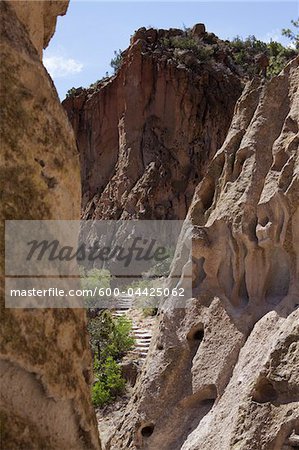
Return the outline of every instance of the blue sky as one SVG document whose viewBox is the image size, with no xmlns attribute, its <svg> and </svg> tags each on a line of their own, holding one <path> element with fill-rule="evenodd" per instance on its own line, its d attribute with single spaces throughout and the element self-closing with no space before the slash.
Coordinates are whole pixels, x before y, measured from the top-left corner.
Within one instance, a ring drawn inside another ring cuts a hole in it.
<svg viewBox="0 0 299 450">
<path fill-rule="evenodd" d="M 138 1 L 133 2 L 121 1 L 87 1 L 71 0 L 67 15 L 58 19 L 56 32 L 44 54 L 44 62 L 54 81 L 61 99 L 65 97 L 67 90 L 72 87 L 87 86 L 104 76 L 106 72 L 112 73 L 110 62 L 115 50 L 120 49 L 124 50 L 129 44 L 130 37 L 135 30 L 143 26 L 151 26 L 159 28 L 164 28 L 190 26 L 200 22 L 205 23 L 207 30 L 214 33 L 223 39 L 231 38 L 237 35 L 244 37 L 254 35 L 260 39 L 268 41 L 272 38 L 287 44 L 288 41 L 281 37 L 281 28 L 289 26 L 291 19 L 295 19 L 298 15 L 298 2 L 278 1 L 237 1 L 231 2 L 225 1 L 159 2 L 155 0 L 150 2 Z"/>
</svg>

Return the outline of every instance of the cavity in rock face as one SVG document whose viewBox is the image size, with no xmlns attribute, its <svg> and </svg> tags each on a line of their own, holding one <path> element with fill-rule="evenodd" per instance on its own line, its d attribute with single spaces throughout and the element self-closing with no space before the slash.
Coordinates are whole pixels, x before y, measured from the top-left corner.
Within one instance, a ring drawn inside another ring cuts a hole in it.
<svg viewBox="0 0 299 450">
<path fill-rule="evenodd" d="M 103 219 L 133 218 L 146 219 L 185 219 L 196 186 L 202 178 L 208 162 L 223 143 L 232 117 L 235 104 L 242 90 L 241 78 L 225 63 L 217 62 L 214 57 L 209 60 L 200 60 L 191 52 L 177 52 L 166 45 L 167 40 L 185 33 L 181 30 L 151 30 L 139 29 L 132 39 L 130 47 L 124 52 L 122 64 L 117 74 L 111 78 L 100 81 L 89 89 L 79 89 L 64 100 L 63 105 L 73 126 L 80 153 L 83 197 L 83 217 Z M 194 33 L 205 33 L 201 26 Z M 190 62 L 189 58 L 194 58 L 194 64 Z"/>
<path fill-rule="evenodd" d="M 52 83 L 40 59 L 42 49 L 48 42 L 54 32 L 57 14 L 65 14 L 68 1 L 7 2 L 3 0 L 0 4 L 1 18 L 1 63 L 2 113 L 1 150 L 3 159 L 0 178 L 6 189 L 1 194 L 1 274 L 4 274 L 4 219 L 79 219 L 81 201 L 79 164 L 74 136 Z M 1 443 L 4 449 L 100 449 L 95 415 L 90 400 L 90 376 L 91 360 L 86 332 L 85 314 L 83 310 L 37 309 L 4 309 L 4 282 L 1 278 L 1 323 L 2 327 L 1 358 L 1 410 L 2 430 Z"/>
<path fill-rule="evenodd" d="M 180 267 L 192 261 L 194 297 L 187 302 L 184 309 L 173 309 L 170 301 L 164 306 L 145 367 L 135 387 L 135 396 L 128 406 L 124 420 L 110 441 L 110 449 L 117 449 L 210 450 L 276 450 L 297 448 L 298 440 L 299 408 L 299 297 L 298 276 L 299 246 L 298 171 L 299 167 L 298 134 L 299 101 L 298 94 L 299 78 L 298 57 L 284 69 L 280 75 L 265 83 L 256 78 L 248 84 L 237 103 L 232 123 L 222 147 L 217 151 L 196 190 L 187 217 L 192 223 L 192 253 L 187 261 L 177 261 Z M 148 424 L 154 424 L 151 432 L 141 433 Z"/>
</svg>

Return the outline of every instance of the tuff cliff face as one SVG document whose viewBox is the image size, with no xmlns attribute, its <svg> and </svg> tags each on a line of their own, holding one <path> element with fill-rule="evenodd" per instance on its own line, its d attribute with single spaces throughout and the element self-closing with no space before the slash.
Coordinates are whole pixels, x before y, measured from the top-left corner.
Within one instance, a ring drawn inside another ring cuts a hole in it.
<svg viewBox="0 0 299 450">
<path fill-rule="evenodd" d="M 63 105 L 73 126 L 80 153 L 83 197 L 83 217 L 102 219 L 134 218 L 147 219 L 185 219 L 196 186 L 202 178 L 207 163 L 224 141 L 231 119 L 235 103 L 241 92 L 242 85 L 234 64 L 226 52 L 225 44 L 214 35 L 205 31 L 204 26 L 199 24 L 188 35 L 181 30 L 167 30 L 141 29 L 132 37 L 130 47 L 123 53 L 121 66 L 116 76 L 99 82 L 89 89 L 79 89 L 64 101 Z"/>
<path fill-rule="evenodd" d="M 33 4 L 25 0 L 19 0 L 16 2 L 11 2 L 11 5 L 18 19 L 26 29 L 31 42 L 36 49 L 40 57 L 42 56 L 42 50 L 47 47 L 55 31 L 57 16 L 65 15 L 69 2 L 68 0 L 49 0 L 45 1 L 41 0 L 35 0 Z"/>
<path fill-rule="evenodd" d="M 231 126 L 224 143 L 213 158 L 203 179 L 196 189 L 188 215 L 193 227 L 186 227 L 185 234 L 192 234 L 192 249 L 188 260 L 175 262 L 183 268 L 184 264 L 193 264 L 193 296 L 183 309 L 173 309 L 170 298 L 160 314 L 159 322 L 142 375 L 138 381 L 124 417 L 109 444 L 109 449 L 131 449 L 135 448 L 173 450 L 179 449 L 232 450 L 290 450 L 298 447 L 299 435 L 299 288 L 298 283 L 299 231 L 298 128 L 299 106 L 298 88 L 299 72 L 297 57 L 279 76 L 266 83 L 255 79 L 247 85 L 237 104 Z"/>
<path fill-rule="evenodd" d="M 4 449 L 100 449 L 94 412 L 90 402 L 91 360 L 86 329 L 85 312 L 81 310 L 39 309 L 4 309 L 4 219 L 78 219 L 80 215 L 80 173 L 78 156 L 72 129 L 61 106 L 54 86 L 40 59 L 42 47 L 46 45 L 54 31 L 57 14 L 65 14 L 68 2 L 55 1 L 23 2 L 10 2 L 2 1 L 0 5 L 1 17 L 1 168 L 1 254 L 1 382 L 1 443 Z"/>
</svg>

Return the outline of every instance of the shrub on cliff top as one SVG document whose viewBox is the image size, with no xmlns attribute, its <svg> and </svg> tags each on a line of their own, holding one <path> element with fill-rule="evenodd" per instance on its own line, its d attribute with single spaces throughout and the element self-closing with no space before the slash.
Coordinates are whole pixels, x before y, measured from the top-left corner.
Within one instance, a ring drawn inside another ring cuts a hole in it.
<svg viewBox="0 0 299 450">
<path fill-rule="evenodd" d="M 266 43 L 259 40 L 254 36 L 249 36 L 244 39 L 238 36 L 230 42 L 227 41 L 232 50 L 232 55 L 235 62 L 242 67 L 244 71 L 247 75 L 252 76 L 257 72 L 258 67 L 255 58 L 258 54 L 265 53 L 269 58 L 269 65 L 267 72 L 268 77 L 276 76 L 292 58 L 296 56 L 296 52 L 294 49 L 283 46 L 280 42 L 272 41 L 270 43 Z"/>
<path fill-rule="evenodd" d="M 282 30 L 282 34 L 290 39 L 291 41 L 294 45 L 297 50 L 299 50 L 299 16 L 297 20 L 291 20 L 291 24 L 292 28 L 287 28 Z"/>
<path fill-rule="evenodd" d="M 122 51 L 120 48 L 117 52 L 115 49 L 114 54 L 114 58 L 112 58 L 110 62 L 110 65 L 113 69 L 115 74 L 118 71 L 121 65 L 123 60 Z"/>
</svg>

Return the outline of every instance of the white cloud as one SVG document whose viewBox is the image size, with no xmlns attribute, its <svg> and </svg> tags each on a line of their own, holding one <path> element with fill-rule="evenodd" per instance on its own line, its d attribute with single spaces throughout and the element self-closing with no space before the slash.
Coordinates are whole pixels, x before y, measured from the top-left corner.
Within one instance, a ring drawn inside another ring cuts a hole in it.
<svg viewBox="0 0 299 450">
<path fill-rule="evenodd" d="M 81 72 L 83 68 L 83 64 L 71 58 L 65 58 L 61 56 L 44 56 L 43 62 L 48 71 L 53 78 L 62 77 L 66 77 L 73 74 Z"/>
</svg>

